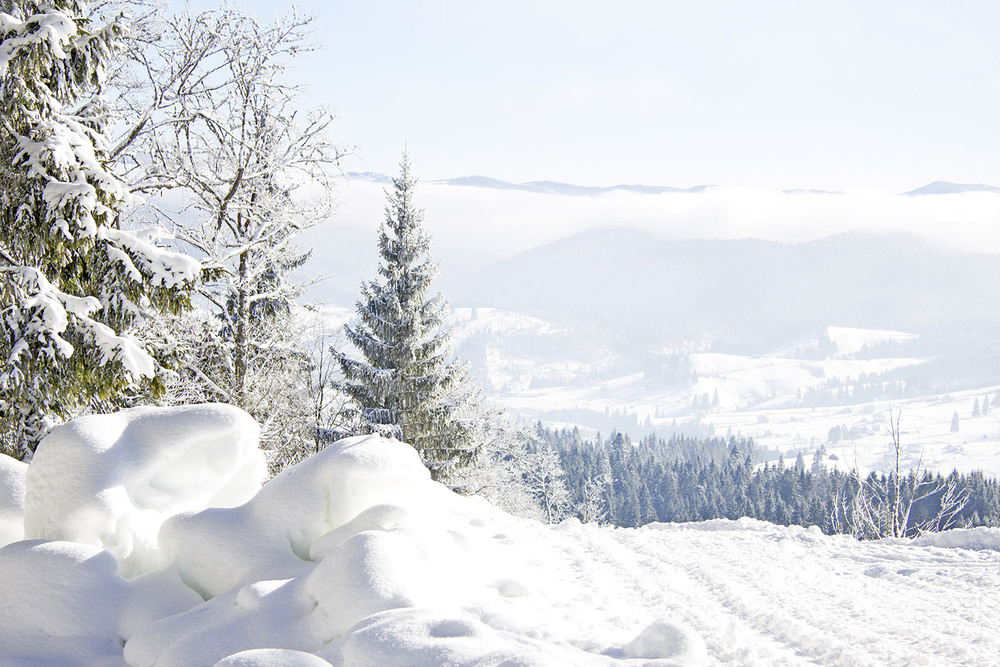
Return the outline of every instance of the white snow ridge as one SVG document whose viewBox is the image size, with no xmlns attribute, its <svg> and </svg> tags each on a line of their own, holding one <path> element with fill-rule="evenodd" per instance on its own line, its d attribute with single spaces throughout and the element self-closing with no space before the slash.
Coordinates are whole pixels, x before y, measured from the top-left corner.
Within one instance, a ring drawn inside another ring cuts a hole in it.
<svg viewBox="0 0 1000 667">
<path fill-rule="evenodd" d="M 31 466 L 0 459 L 0 561 L 0 664 L 179 666 L 469 666 L 793 664 L 870 665 L 998 664 L 1000 641 L 1000 530 L 950 531 L 944 540 L 866 542 L 748 520 L 652 525 L 639 529 L 613 529 L 571 520 L 553 527 L 503 514 L 480 499 L 462 497 L 431 481 L 414 450 L 406 444 L 374 437 L 346 438 L 262 485 L 256 423 L 228 406 L 207 405 L 164 409 L 145 408 L 71 422 L 43 441 Z"/>
</svg>

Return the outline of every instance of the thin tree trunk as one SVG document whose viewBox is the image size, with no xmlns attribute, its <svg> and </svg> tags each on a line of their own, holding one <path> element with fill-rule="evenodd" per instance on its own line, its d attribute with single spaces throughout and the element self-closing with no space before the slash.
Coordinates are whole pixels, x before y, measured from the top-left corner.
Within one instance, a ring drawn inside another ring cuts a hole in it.
<svg viewBox="0 0 1000 667">
<path fill-rule="evenodd" d="M 248 321 L 249 317 L 246 280 L 247 269 L 247 256 L 250 250 L 244 250 L 239 256 L 236 328 L 234 343 L 234 372 L 232 398 L 238 407 L 245 408 L 245 382 L 248 360 Z"/>
<path fill-rule="evenodd" d="M 892 533 L 893 537 L 901 537 L 902 528 L 900 524 L 901 512 L 901 498 L 900 493 L 901 489 L 900 470 L 900 453 L 901 446 L 899 428 L 899 416 L 902 412 L 898 413 L 895 423 L 892 419 L 892 413 L 890 409 L 890 426 L 892 433 L 894 452 L 894 461 L 895 465 L 894 474 L 894 498 L 891 505 L 893 514 L 892 521 Z"/>
</svg>

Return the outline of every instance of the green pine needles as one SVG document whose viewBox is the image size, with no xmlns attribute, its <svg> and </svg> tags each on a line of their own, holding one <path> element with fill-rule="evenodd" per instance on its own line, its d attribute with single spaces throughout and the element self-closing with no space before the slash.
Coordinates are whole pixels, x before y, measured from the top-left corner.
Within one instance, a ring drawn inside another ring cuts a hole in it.
<svg viewBox="0 0 1000 667">
<path fill-rule="evenodd" d="M 159 366 L 147 346 L 135 334 L 147 313 L 184 308 L 201 266 L 194 259 L 156 247 L 154 235 L 121 230 L 119 217 L 129 196 L 124 185 L 105 168 L 104 121 L 94 97 L 123 29 L 118 20 L 93 31 L 80 2 L 60 0 L 43 3 L 17 0 L 0 4 L 0 150 L 0 428 L 0 449 L 27 458 L 51 424 L 89 402 L 114 402 L 133 392 L 157 390 Z"/>
<path fill-rule="evenodd" d="M 357 322 L 345 327 L 347 338 L 363 356 L 359 361 L 335 350 L 344 376 L 341 387 L 354 402 L 349 410 L 359 433 L 375 433 L 409 442 L 419 452 L 435 479 L 446 480 L 453 467 L 469 464 L 476 454 L 474 418 L 469 412 L 477 392 L 469 385 L 467 367 L 450 359 L 450 330 L 446 324 L 448 306 L 440 294 L 431 294 L 431 283 L 438 270 L 429 253 L 430 238 L 422 225 L 423 212 L 414 206 L 413 197 L 416 181 L 411 175 L 408 157 L 404 153 L 399 174 L 387 196 L 386 217 L 379 231 L 380 279 L 362 284 L 362 297 L 357 303 Z"/>
</svg>

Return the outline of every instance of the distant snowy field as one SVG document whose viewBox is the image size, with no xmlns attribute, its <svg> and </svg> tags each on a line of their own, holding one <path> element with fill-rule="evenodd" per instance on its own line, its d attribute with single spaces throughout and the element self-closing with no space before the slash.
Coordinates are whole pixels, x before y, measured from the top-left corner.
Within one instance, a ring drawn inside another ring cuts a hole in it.
<svg viewBox="0 0 1000 667">
<path fill-rule="evenodd" d="M 760 448 L 782 453 L 789 464 L 800 451 L 809 462 L 816 449 L 825 448 L 827 467 L 885 471 L 891 443 L 888 427 L 889 411 L 900 418 L 903 467 L 941 472 L 980 470 L 1000 476 L 1000 409 L 973 418 L 974 402 L 995 398 L 998 386 L 891 401 L 885 400 L 811 407 L 801 404 L 804 392 L 824 387 L 832 377 L 846 382 L 927 361 L 911 357 L 858 358 L 863 347 L 889 342 L 904 342 L 917 338 L 913 333 L 829 326 L 825 333 L 837 350 L 825 359 L 799 359 L 793 347 L 760 357 L 694 351 L 686 354 L 694 380 L 667 385 L 648 381 L 643 371 L 603 381 L 575 381 L 537 388 L 530 387 L 534 375 L 577 377 L 595 369 L 554 354 L 499 354 L 488 348 L 484 380 L 495 400 L 513 414 L 533 420 L 560 410 L 583 410 L 599 414 L 610 410 L 644 420 L 668 437 L 673 423 L 699 422 L 713 425 L 717 436 L 737 434 L 753 438 Z M 547 321 L 482 307 L 472 316 L 470 309 L 457 309 L 454 320 L 460 340 L 488 330 L 497 340 L 531 334 L 535 348 L 549 350 L 542 341 L 560 331 Z M 692 414 L 692 401 L 718 396 L 718 404 L 697 415 Z M 829 431 L 837 426 L 853 433 L 850 437 L 831 442 Z M 950 430 L 954 413 L 960 416 L 959 432 Z"/>
<path fill-rule="evenodd" d="M 848 537 L 825 537 L 815 529 L 783 528 L 748 520 L 616 529 L 568 521 L 554 527 L 508 516 L 477 499 L 459 497 L 433 482 L 409 446 L 372 437 L 344 440 L 259 487 L 264 462 L 256 446 L 257 427 L 245 414 L 225 406 L 195 406 L 86 418 L 62 427 L 44 442 L 31 466 L 0 458 L 0 541 L 10 542 L 0 550 L 0 665 L 279 665 L 468 666 L 792 664 L 875 665 L 996 664 L 1000 651 L 1000 529 L 957 531 L 916 541 L 860 543 Z"/>
</svg>

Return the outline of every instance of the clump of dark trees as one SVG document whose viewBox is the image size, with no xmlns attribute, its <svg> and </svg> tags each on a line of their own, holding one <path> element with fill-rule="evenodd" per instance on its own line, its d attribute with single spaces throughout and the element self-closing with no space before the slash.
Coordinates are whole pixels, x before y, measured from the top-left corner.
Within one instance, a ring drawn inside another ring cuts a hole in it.
<svg viewBox="0 0 1000 667">
<path fill-rule="evenodd" d="M 825 534 L 853 534 L 861 539 L 893 536 L 892 511 L 902 506 L 907 515 L 898 535 L 911 537 L 923 532 L 955 527 L 1000 526 L 1000 483 L 979 471 L 945 476 L 914 472 L 899 474 L 899 503 L 895 503 L 896 484 L 891 474 L 871 473 L 865 476 L 828 467 L 819 449 L 808 464 L 800 454 L 794 462 L 757 463 L 754 441 L 739 437 L 699 439 L 677 436 L 667 439 L 649 436 L 634 445 L 626 434 L 614 432 L 607 439 L 585 440 L 578 430 L 553 430 L 536 426 L 536 447 L 558 450 L 573 508 L 586 506 L 585 496 L 596 482 L 604 486 L 599 518 L 616 526 L 635 527 L 654 522 L 679 522 L 748 517 L 783 525 L 818 526 Z"/>
</svg>

